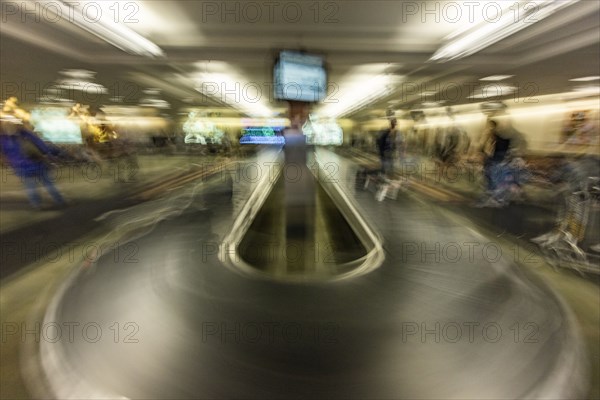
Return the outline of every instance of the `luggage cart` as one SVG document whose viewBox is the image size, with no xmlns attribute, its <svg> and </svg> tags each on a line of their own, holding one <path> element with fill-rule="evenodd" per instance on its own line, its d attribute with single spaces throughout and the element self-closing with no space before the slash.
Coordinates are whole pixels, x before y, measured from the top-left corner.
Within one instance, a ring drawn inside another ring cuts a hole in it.
<svg viewBox="0 0 600 400">
<path fill-rule="evenodd" d="M 578 190 L 563 192 L 563 198 L 564 202 L 558 214 L 556 228 L 552 231 L 531 240 L 538 244 L 542 253 L 556 271 L 560 266 L 574 269 L 583 275 L 583 272 L 591 272 L 600 273 L 600 264 L 591 261 L 595 256 L 587 254 L 578 244 L 584 239 L 590 216 L 590 211 L 593 204 L 598 198 L 597 187 L 598 177 L 589 177 L 587 183 Z"/>
<path fill-rule="evenodd" d="M 406 182 L 399 179 L 396 180 L 388 178 L 376 173 L 366 173 L 364 179 L 364 183 L 363 190 L 369 190 L 373 186 L 375 193 L 375 198 L 380 202 L 387 198 L 393 200 L 397 199 L 398 191 L 402 189 Z"/>
</svg>

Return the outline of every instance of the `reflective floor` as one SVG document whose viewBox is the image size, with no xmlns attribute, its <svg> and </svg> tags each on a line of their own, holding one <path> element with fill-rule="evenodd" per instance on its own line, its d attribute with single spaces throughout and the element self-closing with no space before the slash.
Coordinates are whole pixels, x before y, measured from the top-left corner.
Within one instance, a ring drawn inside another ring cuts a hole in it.
<svg viewBox="0 0 600 400">
<path fill-rule="evenodd" d="M 50 381 L 51 390 L 60 398 L 107 397 L 146 398 L 474 398 L 582 398 L 589 385 L 582 341 L 564 304 L 539 280 L 519 270 L 496 239 L 484 236 L 472 225 L 439 206 L 405 193 L 393 202 L 378 202 L 371 193 L 354 189 L 355 164 L 324 151 L 322 159 L 335 159 L 341 167 L 339 184 L 382 238 L 386 258 L 379 268 L 365 275 L 334 282 L 286 283 L 275 279 L 253 278 L 223 266 L 219 256 L 219 242 L 230 230 L 235 216 L 232 194 L 252 190 L 251 186 L 232 190 L 236 183 L 218 180 L 204 186 L 201 193 L 188 189 L 171 194 L 169 201 L 145 204 L 145 215 L 164 215 L 142 229 L 127 231 L 118 248 L 108 252 L 74 276 L 46 313 L 46 321 L 73 327 L 73 338 L 64 336 L 55 343 L 42 341 L 41 360 Z M 122 214 L 116 227 L 135 220 L 135 208 Z"/>
</svg>

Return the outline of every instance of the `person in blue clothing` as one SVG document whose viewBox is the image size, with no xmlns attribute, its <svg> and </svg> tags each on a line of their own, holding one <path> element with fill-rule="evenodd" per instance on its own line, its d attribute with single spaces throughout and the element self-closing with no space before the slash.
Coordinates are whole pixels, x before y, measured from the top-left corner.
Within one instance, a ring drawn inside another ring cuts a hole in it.
<svg viewBox="0 0 600 400">
<path fill-rule="evenodd" d="M 522 134 L 518 131 L 506 120 L 501 128 L 497 120 L 489 120 L 488 125 L 488 130 L 485 142 L 481 149 L 485 155 L 484 166 L 484 173 L 486 180 L 486 198 L 482 198 L 476 207 L 502 207 L 509 204 L 511 197 L 521 196 L 522 185 L 529 177 L 525 162 L 520 156 L 526 146 L 526 142 Z"/>
<path fill-rule="evenodd" d="M 50 155 L 57 156 L 62 153 L 58 148 L 48 145 L 33 133 L 25 128 L 16 118 L 9 115 L 3 117 L 0 132 L 0 149 L 5 159 L 18 177 L 20 177 L 25 187 L 31 205 L 36 209 L 41 209 L 41 197 L 37 188 L 40 183 L 46 188 L 56 204 L 60 206 L 65 206 L 66 202 L 49 177 L 50 167 L 47 160 Z"/>
</svg>

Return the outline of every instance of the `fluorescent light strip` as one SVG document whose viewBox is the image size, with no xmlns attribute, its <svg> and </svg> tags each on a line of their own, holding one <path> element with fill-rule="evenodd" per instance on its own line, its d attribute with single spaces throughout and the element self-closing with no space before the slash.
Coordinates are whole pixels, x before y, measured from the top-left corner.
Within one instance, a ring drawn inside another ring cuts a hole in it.
<svg viewBox="0 0 600 400">
<path fill-rule="evenodd" d="M 481 81 L 499 81 L 514 77 L 514 75 L 492 75 L 494 76 L 489 76 L 484 78 L 478 79 Z"/>
<path fill-rule="evenodd" d="M 94 92 L 98 94 L 107 94 L 109 90 L 102 85 L 97 83 L 87 81 L 71 79 L 63 79 L 58 81 L 57 80 L 56 88 L 68 90 L 76 90 L 84 92 Z"/>
<path fill-rule="evenodd" d="M 575 82 L 587 82 L 591 81 L 600 80 L 600 76 L 591 76 L 587 77 L 582 77 L 580 78 L 570 79 L 570 81 Z"/>
<path fill-rule="evenodd" d="M 61 13 L 58 17 L 69 15 L 68 20 L 83 29 L 116 47 L 128 53 L 150 57 L 157 57 L 164 56 L 162 49 L 152 42 L 134 31 L 123 25 L 111 20 L 110 17 L 100 14 L 98 21 L 88 21 L 83 17 L 83 13 L 80 7 L 73 7 L 72 4 L 79 5 L 80 3 L 61 0 L 40 0 L 36 2 L 47 5 L 46 9 L 51 12 L 57 7 Z"/>
<path fill-rule="evenodd" d="M 338 102 L 326 104 L 318 113 L 332 117 L 337 118 L 357 110 L 387 95 L 392 91 L 390 87 L 391 81 L 389 75 L 378 75 L 367 80 L 359 82 L 342 88 L 336 95 Z"/>
<path fill-rule="evenodd" d="M 573 89 L 573 91 L 578 93 L 593 94 L 600 94 L 600 86 L 580 86 L 582 87 L 577 87 Z"/>
<path fill-rule="evenodd" d="M 506 85 L 498 84 L 491 84 L 481 88 L 479 93 L 474 93 L 466 98 L 472 99 L 493 98 L 505 96 L 513 93 L 516 91 L 516 87 Z"/>
<path fill-rule="evenodd" d="M 530 14 L 535 13 L 535 21 L 538 22 L 562 8 L 569 6 L 578 2 L 579 0 L 541 0 L 536 2 L 537 8 L 530 8 L 528 13 L 522 13 L 520 21 L 514 22 L 514 13 L 505 13 L 497 22 L 491 22 L 487 21 L 467 32 L 462 36 L 444 45 L 431 57 L 429 61 L 447 61 L 462 58 L 474 54 L 507 37 L 527 27 L 532 25 L 532 23 L 525 23 L 525 18 L 529 18 Z"/>
<path fill-rule="evenodd" d="M 444 40 L 448 41 L 457 37 L 461 36 L 470 30 L 475 29 L 474 27 L 480 26 L 483 22 L 485 16 L 482 11 L 482 13 L 475 13 L 474 18 L 471 23 L 466 24 L 455 31 L 446 36 Z M 500 7 L 500 15 L 510 12 L 509 10 L 516 5 L 521 6 L 518 2 L 503 1 L 505 2 L 496 2 L 495 5 L 496 7 Z M 520 1 L 523 2 L 523 0 Z"/>
</svg>

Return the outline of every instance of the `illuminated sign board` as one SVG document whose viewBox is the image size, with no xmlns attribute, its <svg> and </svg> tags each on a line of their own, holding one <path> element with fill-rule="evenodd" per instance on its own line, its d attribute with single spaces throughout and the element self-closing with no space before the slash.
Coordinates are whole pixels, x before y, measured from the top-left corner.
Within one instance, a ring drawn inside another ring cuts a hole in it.
<svg viewBox="0 0 600 400">
<path fill-rule="evenodd" d="M 204 116 L 200 115 L 196 112 L 190 112 L 186 121 L 183 126 L 183 130 L 185 134 L 184 141 L 187 144 L 198 144 L 205 145 L 209 142 L 213 144 L 221 144 L 224 134 L 225 133 L 218 128 L 213 123 Z"/>
<path fill-rule="evenodd" d="M 285 139 L 281 134 L 284 128 L 285 127 L 259 126 L 251 126 L 243 129 L 242 132 L 242 136 L 240 139 L 240 144 L 285 144 Z"/>
<path fill-rule="evenodd" d="M 82 144 L 83 142 L 79 122 L 68 117 L 69 110 L 65 108 L 38 108 L 31 111 L 31 121 L 35 128 L 35 130 L 43 139 L 54 143 L 69 144 Z"/>
<path fill-rule="evenodd" d="M 240 144 L 264 144 L 281 145 L 285 144 L 285 140 L 283 136 L 243 136 L 240 140 Z"/>
<path fill-rule="evenodd" d="M 343 130 L 334 119 L 321 119 L 316 116 L 311 114 L 302 129 L 307 139 L 307 143 L 317 145 L 341 145 L 343 142 Z"/>
</svg>

